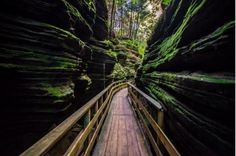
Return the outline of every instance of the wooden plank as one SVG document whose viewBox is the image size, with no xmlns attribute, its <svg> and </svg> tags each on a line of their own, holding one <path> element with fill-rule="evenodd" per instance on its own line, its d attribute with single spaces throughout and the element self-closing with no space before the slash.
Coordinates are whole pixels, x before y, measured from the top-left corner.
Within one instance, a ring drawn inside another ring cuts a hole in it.
<svg viewBox="0 0 236 156">
<path fill-rule="evenodd" d="M 157 134 L 162 143 L 168 152 L 171 156 L 180 156 L 180 154 L 168 138 L 159 126 L 151 116 L 146 109 L 133 93 L 131 91 L 131 94 L 135 102 L 139 105 L 140 109 L 145 116 L 148 120 L 151 125 Z"/>
<path fill-rule="evenodd" d="M 152 135 L 146 123 L 146 122 L 139 109 L 136 110 L 140 119 L 141 119 L 143 123 L 143 127 L 145 131 L 145 132 L 147 135 L 149 139 L 149 140 L 151 143 L 156 154 L 156 155 L 161 156 L 162 156 L 162 154 L 159 148 L 158 147 L 157 142 L 156 144 L 155 140 Z M 133 98 L 132 100 L 134 100 Z M 135 101 L 134 102 L 135 104 Z"/>
<path fill-rule="evenodd" d="M 123 156 L 127 155 L 128 156 L 129 154 L 128 148 L 127 135 L 125 120 L 127 120 L 127 119 L 129 116 L 128 117 L 123 115 L 119 115 L 119 124 L 118 129 L 116 129 L 118 132 L 118 139 L 117 154 L 119 156 Z"/>
<path fill-rule="evenodd" d="M 118 116 L 113 116 L 112 121 L 113 124 L 109 132 L 108 140 L 105 151 L 105 156 L 117 155 L 118 139 L 118 134 L 119 122 L 119 118 L 116 117 Z"/>
<path fill-rule="evenodd" d="M 97 143 L 94 150 L 96 151 L 96 156 L 104 156 L 105 154 L 105 152 L 108 140 L 110 130 L 111 130 L 113 122 L 112 117 L 110 113 L 109 112 L 104 123 L 102 127 L 101 133 L 100 134 L 98 138 L 99 142 L 97 142 Z M 100 150 L 96 150 L 97 147 Z M 110 107 L 109 111 L 111 109 Z M 107 124 L 110 123 L 112 124 Z"/>
<path fill-rule="evenodd" d="M 102 125 L 108 111 L 109 107 L 107 107 L 104 114 L 102 116 L 101 120 L 99 122 L 99 124 L 98 124 L 96 129 L 91 139 L 87 149 L 86 150 L 84 156 L 89 156 L 92 150 L 92 148 L 96 140 L 96 139 L 101 127 L 102 127 Z"/>
<path fill-rule="evenodd" d="M 134 117 L 133 111 L 132 111 L 127 98 L 127 89 L 123 89 L 114 96 L 111 105 L 107 118 L 104 124 L 96 145 L 93 152 L 93 156 L 109 156 L 114 155 L 121 156 L 119 155 L 130 156 L 149 156 L 147 148 L 143 140 L 143 137 L 138 126 L 137 122 Z"/>
<path fill-rule="evenodd" d="M 107 124 L 109 123 L 113 123 L 112 120 L 113 122 L 112 118 L 111 113 L 109 113 L 108 112 L 107 117 L 102 127 L 102 132 L 104 133 L 100 133 L 99 138 L 97 139 L 101 140 L 96 146 L 95 148 L 101 149 L 99 150 L 95 150 L 99 152 L 96 152 L 96 155 L 99 156 L 104 156 L 105 154 L 105 152 L 106 148 L 99 148 L 101 147 L 99 146 L 104 146 L 101 144 L 105 144 L 103 145 L 106 147 L 107 144 L 110 131 L 110 130 L 112 126 L 111 125 L 113 124 Z M 110 105 L 109 112 L 111 112 L 111 109 L 113 109 L 114 105 L 113 106 L 110 98 L 109 103 Z M 115 94 L 114 98 L 116 96 Z"/>
<path fill-rule="evenodd" d="M 110 113 L 111 113 L 112 119 L 112 124 L 109 130 L 108 135 L 109 133 L 107 143 L 105 148 L 105 152 L 104 155 L 117 155 L 118 139 L 118 134 L 119 122 L 119 116 L 114 115 L 116 114 L 116 111 L 113 110 L 117 110 L 119 108 L 119 104 L 118 106 L 116 99 L 117 99 L 119 95 L 119 91 L 113 98 L 112 104 L 113 106 L 113 108 Z"/>
<path fill-rule="evenodd" d="M 142 130 L 139 131 L 143 134 L 140 135 L 144 136 L 142 138 L 143 140 L 142 141 L 147 145 L 149 145 L 149 141 L 148 143 L 146 139 L 149 139 L 145 136 L 147 135 L 145 132 L 145 126 L 144 128 L 142 122 L 140 122 L 140 118 L 137 112 L 137 108 L 136 110 L 135 107 L 132 106 L 136 103 L 134 102 L 130 102 L 134 100 L 132 98 L 131 100 L 130 94 L 128 98 L 129 100 L 130 106 L 132 110 L 134 118 L 134 120 L 138 121 L 134 123 L 137 123 L 138 124 L 138 128 Z M 147 146 L 148 148 L 148 150 L 149 156 L 153 155 L 153 153 L 150 148 L 151 147 Z M 140 137 L 136 137 L 139 139 L 140 139 Z M 141 151 L 142 153 L 142 150 Z"/>
<path fill-rule="evenodd" d="M 76 137 L 76 138 L 64 155 L 69 156 L 74 156 L 76 155 L 78 150 L 84 143 L 84 142 L 87 138 L 96 122 L 99 117 L 102 113 L 103 111 L 106 107 L 109 101 L 109 98 L 107 98 L 103 103 L 102 105 L 97 112 L 93 118 L 84 130 L 83 134 L 80 136 Z M 110 97 L 114 95 L 113 94 L 121 88 L 122 88 L 122 84 L 118 84 L 120 85 L 115 86 L 112 88 L 112 92 L 110 92 L 108 96 Z M 116 88 L 118 89 L 115 89 Z"/>
<path fill-rule="evenodd" d="M 128 146 L 129 156 L 138 156 L 145 155 L 145 152 L 142 151 L 146 149 L 140 149 L 140 147 L 138 143 L 138 141 L 141 141 L 137 138 L 139 138 L 140 134 L 135 134 L 139 132 L 137 130 L 136 132 L 137 126 L 135 120 L 136 119 L 131 118 L 127 119 L 126 118 L 126 122 L 127 134 Z M 135 131 L 133 130 L 134 128 L 135 130 Z"/>
</svg>

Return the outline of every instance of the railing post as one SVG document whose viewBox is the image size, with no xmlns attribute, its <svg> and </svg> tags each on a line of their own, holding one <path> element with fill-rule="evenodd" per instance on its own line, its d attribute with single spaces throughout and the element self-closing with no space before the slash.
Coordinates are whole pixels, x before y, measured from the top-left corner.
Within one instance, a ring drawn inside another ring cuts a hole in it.
<svg viewBox="0 0 236 156">
<path fill-rule="evenodd" d="M 101 106 L 103 102 L 103 96 L 101 96 L 99 100 L 99 105 Z"/>
<path fill-rule="evenodd" d="M 164 121 L 164 114 L 163 110 L 158 110 L 157 113 L 157 123 L 160 128 L 163 129 Z M 160 145 L 161 143 L 160 139 L 157 135 L 157 145 Z"/>
<path fill-rule="evenodd" d="M 84 127 L 86 127 L 90 121 L 91 119 L 91 112 L 90 108 L 86 114 L 85 114 L 83 122 L 84 122 L 83 125 L 84 123 Z"/>
<path fill-rule="evenodd" d="M 131 105 L 134 106 L 134 104 L 131 92 L 132 92 L 132 90 L 131 86 L 128 85 L 128 94 L 130 98 Z"/>
<path fill-rule="evenodd" d="M 88 125 L 91 120 L 91 109 L 89 109 L 87 113 L 85 115 L 83 121 L 84 128 Z M 84 146 L 87 147 L 88 143 L 89 144 L 91 136 L 90 138 L 90 135 L 89 135 L 87 140 L 84 142 Z"/>
<path fill-rule="evenodd" d="M 137 99 L 141 101 L 140 98 L 140 96 L 138 92 L 136 91 L 135 90 L 135 94 L 137 98 Z"/>
<path fill-rule="evenodd" d="M 164 114 L 163 110 L 158 110 L 157 115 L 158 118 L 157 119 L 158 124 L 161 129 L 163 129 L 164 123 Z"/>
<path fill-rule="evenodd" d="M 105 94 L 105 99 L 108 97 L 109 91 L 108 89 Z"/>
<path fill-rule="evenodd" d="M 98 101 L 96 101 L 95 106 L 95 115 L 97 113 L 98 109 Z M 96 121 L 96 128 L 98 125 L 98 121 Z"/>
</svg>

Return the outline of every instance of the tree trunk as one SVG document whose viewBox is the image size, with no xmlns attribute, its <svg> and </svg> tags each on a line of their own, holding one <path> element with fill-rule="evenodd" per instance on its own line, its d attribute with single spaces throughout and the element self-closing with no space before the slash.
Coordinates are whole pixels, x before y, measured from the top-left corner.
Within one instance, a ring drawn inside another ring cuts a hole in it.
<svg viewBox="0 0 236 156">
<path fill-rule="evenodd" d="M 121 15 L 120 28 L 120 33 L 121 31 L 120 35 L 122 38 L 123 34 L 123 7 L 122 5 L 121 11 Z"/>
<path fill-rule="evenodd" d="M 116 16 L 116 3 L 114 4 L 113 15 L 113 20 L 112 33 L 114 32 L 116 24 L 116 18 L 115 20 Z"/>
<path fill-rule="evenodd" d="M 112 0 L 112 6 L 110 19 L 110 23 L 109 34 L 109 38 L 113 37 L 112 36 L 113 22 L 114 9 L 115 5 L 115 0 Z"/>
<path fill-rule="evenodd" d="M 130 15 L 130 19 L 129 23 L 130 21 L 129 30 L 129 38 L 132 38 L 132 31 L 133 19 L 132 20 L 133 16 L 132 18 L 133 11 L 131 10 L 133 10 L 132 5 L 131 3 L 131 8 L 130 13 L 131 11 Z"/>
<path fill-rule="evenodd" d="M 138 12 L 136 22 L 136 27 L 134 37 L 134 39 L 137 39 L 137 35 L 140 24 L 139 22 L 140 20 L 139 21 L 140 12 Z"/>
</svg>

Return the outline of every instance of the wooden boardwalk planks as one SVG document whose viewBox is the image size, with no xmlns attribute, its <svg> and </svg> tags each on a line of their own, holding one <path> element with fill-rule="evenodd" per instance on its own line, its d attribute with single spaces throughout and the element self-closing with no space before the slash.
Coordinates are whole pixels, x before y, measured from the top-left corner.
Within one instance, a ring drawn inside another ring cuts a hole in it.
<svg viewBox="0 0 236 156">
<path fill-rule="evenodd" d="M 93 156 L 146 156 L 150 155 L 148 151 L 149 151 L 144 142 L 143 136 L 138 126 L 138 124 L 135 118 L 131 107 L 128 101 L 127 96 L 127 89 L 123 89 L 114 96 L 111 105 L 108 115 L 104 124 L 100 135 L 96 144 L 93 152 Z"/>
</svg>

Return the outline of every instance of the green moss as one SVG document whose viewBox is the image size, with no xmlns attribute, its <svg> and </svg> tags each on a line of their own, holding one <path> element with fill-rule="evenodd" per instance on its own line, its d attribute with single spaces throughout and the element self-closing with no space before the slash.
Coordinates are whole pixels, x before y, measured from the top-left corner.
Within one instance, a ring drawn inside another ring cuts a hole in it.
<svg viewBox="0 0 236 156">
<path fill-rule="evenodd" d="M 235 80 L 233 79 L 229 79 L 222 77 L 217 76 L 203 75 L 194 75 L 196 76 L 191 76 L 191 79 L 199 81 L 202 81 L 210 83 L 223 84 L 232 84 L 232 86 L 235 82 Z"/>
<path fill-rule="evenodd" d="M 78 20 L 78 19 L 84 23 L 90 30 L 92 33 L 92 29 L 91 27 L 87 22 L 82 16 L 79 11 L 75 7 L 65 0 L 61 0 L 65 5 L 67 7 L 68 13 L 69 13 L 71 17 L 75 17 L 77 18 L 73 20 L 75 21 Z M 96 7 L 94 6 L 93 5 L 93 1 L 92 4 L 90 0 L 88 3 L 87 3 L 90 9 L 94 9 Z"/>
<path fill-rule="evenodd" d="M 154 84 L 152 83 L 148 83 L 147 87 L 145 88 L 147 89 L 153 94 L 155 99 L 158 99 L 162 101 L 165 105 L 168 104 L 168 105 L 175 102 L 175 99 L 164 91 L 164 90 L 160 88 Z"/>
<path fill-rule="evenodd" d="M 173 82 L 177 83 L 184 80 L 199 81 L 201 81 L 205 83 L 225 84 L 229 84 L 233 85 L 235 81 L 234 79 L 222 76 L 217 76 L 206 74 L 199 74 L 195 73 L 188 75 L 176 73 L 163 73 L 153 72 L 149 74 L 144 74 L 157 82 L 160 80 L 169 82 Z"/>
<path fill-rule="evenodd" d="M 46 51 L 41 51 L 41 49 L 36 49 L 35 47 L 35 51 L 27 51 L 30 50 L 34 50 L 29 48 L 29 49 L 25 48 L 21 50 L 18 50 L 6 48 L 0 48 L 1 52 L 0 57 L 1 59 L 12 60 L 17 60 L 21 62 L 21 65 L 16 62 L 4 62 L 0 63 L 0 67 L 8 69 L 14 69 L 18 71 L 25 71 L 23 72 L 30 71 L 38 72 L 41 71 L 65 71 L 63 72 L 71 71 L 77 71 L 80 64 L 81 64 L 82 60 L 78 58 L 72 58 L 68 57 L 62 53 L 61 52 L 62 56 L 58 56 L 52 55 Z"/>
<path fill-rule="evenodd" d="M 30 90 L 34 92 L 38 92 L 40 95 L 41 96 L 53 97 L 53 99 L 57 100 L 57 102 L 64 100 L 69 97 L 73 97 L 74 91 L 74 84 L 71 82 L 69 82 L 61 84 L 56 84 L 52 85 L 52 84 L 47 82 L 43 83 L 42 82 L 40 83 L 35 83 L 29 86 L 24 86 L 26 87 L 30 89 Z M 54 103 L 56 103 L 55 100 Z"/>
<path fill-rule="evenodd" d="M 57 66 L 49 67 L 45 66 L 33 65 L 29 66 L 28 64 L 24 65 L 15 64 L 7 63 L 0 63 L 0 67 L 2 68 L 11 69 L 22 71 L 32 71 L 32 69 L 35 71 L 46 71 L 44 72 L 51 71 L 56 71 L 71 72 L 75 72 L 79 70 L 77 68 L 73 68 L 74 66 L 74 65 L 72 66 L 67 64 L 62 66 Z"/>
<path fill-rule="evenodd" d="M 187 110 L 188 109 L 182 107 L 181 102 L 176 99 L 170 94 L 161 88 L 156 85 L 152 83 L 147 83 L 145 89 L 146 89 L 150 92 L 151 92 L 155 99 L 157 99 L 161 101 L 161 103 L 162 103 L 167 107 L 167 111 L 169 108 L 169 110 L 177 112 L 182 115 L 184 116 L 189 115 L 187 116 L 195 117 L 194 114 L 193 114 Z"/>
<path fill-rule="evenodd" d="M 86 3 L 90 11 L 91 10 L 94 12 L 96 12 L 96 8 L 93 0 L 85 0 L 84 2 Z"/>
<path fill-rule="evenodd" d="M 151 60 L 145 65 L 144 66 L 144 71 L 145 71 L 151 68 L 155 68 L 161 64 L 171 60 L 179 51 L 179 49 L 177 49 L 177 47 L 181 39 L 183 33 L 187 27 L 191 19 L 199 10 L 204 4 L 206 1 L 207 0 L 203 0 L 199 1 L 193 1 L 189 7 L 181 24 L 172 35 L 168 37 L 158 45 L 156 45 L 156 49 L 149 53 L 157 53 L 154 55 L 158 56 L 155 58 L 157 59 Z"/>
<path fill-rule="evenodd" d="M 173 25 L 172 24 L 176 18 L 177 15 L 180 10 L 181 6 L 183 2 L 183 0 L 180 0 L 180 1 L 173 15 L 172 16 L 171 21 L 169 25 L 169 27 Z"/>
<path fill-rule="evenodd" d="M 47 85 L 49 86 L 44 86 L 44 88 L 47 92 L 48 95 L 51 96 L 59 98 L 61 98 L 65 97 L 69 95 L 72 95 L 74 92 L 73 88 L 71 88 L 71 87 L 67 85 L 55 86 L 51 86 Z"/>
<path fill-rule="evenodd" d="M 58 31 L 59 34 L 64 37 L 67 38 L 75 40 L 80 43 L 78 44 L 84 46 L 85 46 L 85 43 L 76 36 L 70 32 L 60 28 L 53 25 L 47 24 L 45 23 L 44 25 L 47 27 L 55 30 Z"/>
<path fill-rule="evenodd" d="M 223 40 L 228 37 L 227 36 L 223 34 L 228 30 L 234 28 L 235 24 L 235 21 L 231 21 L 227 23 L 226 23 L 222 26 L 220 27 L 212 33 L 210 35 L 206 36 L 203 38 L 195 42 L 191 43 L 191 44 L 188 51 L 195 51 L 193 52 L 200 51 L 202 49 L 207 48 L 205 47 L 214 45 L 214 43 L 221 41 L 219 40 Z"/>
<path fill-rule="evenodd" d="M 87 83 L 87 87 L 84 89 L 88 90 L 89 89 L 91 84 L 92 84 L 92 80 L 91 79 L 87 74 L 85 74 L 81 75 L 78 79 L 84 81 L 88 82 Z"/>
</svg>

